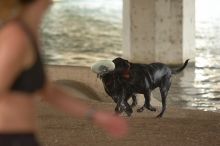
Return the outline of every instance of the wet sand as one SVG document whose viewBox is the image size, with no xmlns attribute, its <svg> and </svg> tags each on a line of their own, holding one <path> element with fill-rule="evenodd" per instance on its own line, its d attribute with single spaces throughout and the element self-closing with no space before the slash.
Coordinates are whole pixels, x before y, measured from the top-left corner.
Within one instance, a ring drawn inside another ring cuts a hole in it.
<svg viewBox="0 0 220 146">
<path fill-rule="evenodd" d="M 110 137 L 102 130 L 93 125 L 88 121 L 72 118 L 53 109 L 52 109 L 46 105 L 41 104 L 39 109 L 39 121 L 41 128 L 39 134 L 42 143 L 46 146 L 117 146 L 133 146 L 137 145 L 148 146 L 220 146 L 220 140 L 219 138 L 220 134 L 220 114 L 218 113 L 192 110 L 188 110 L 169 107 L 165 114 L 163 118 L 159 119 L 154 117 L 159 113 L 154 113 L 147 111 L 142 112 L 144 113 L 134 113 L 131 118 L 123 117 L 128 120 L 129 124 L 129 132 L 127 136 L 122 139 L 116 140 Z M 114 104 L 110 103 L 104 103 L 87 100 L 87 102 L 97 108 L 106 110 L 113 111 Z"/>
</svg>

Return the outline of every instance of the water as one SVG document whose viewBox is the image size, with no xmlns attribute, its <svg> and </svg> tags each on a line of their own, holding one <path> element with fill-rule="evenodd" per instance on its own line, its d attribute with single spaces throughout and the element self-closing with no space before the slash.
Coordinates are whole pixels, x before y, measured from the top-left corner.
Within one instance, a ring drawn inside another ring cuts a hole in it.
<svg viewBox="0 0 220 146">
<path fill-rule="evenodd" d="M 47 63 L 52 64 L 59 64 L 83 66 L 88 66 L 98 60 L 107 58 L 111 59 L 122 55 L 122 41 L 121 37 L 122 23 L 122 18 L 121 14 L 122 8 L 122 0 L 62 0 L 58 2 L 55 2 L 45 19 L 42 29 L 43 37 L 44 35 L 43 47 L 45 51 L 45 58 Z M 195 68 L 188 68 L 181 74 L 174 77 L 172 86 L 169 94 L 168 103 L 186 108 L 199 109 L 209 111 L 220 111 L 220 31 L 220 8 L 219 10 L 220 0 L 196 0 L 196 61 Z M 156 93 L 154 93 L 156 97 L 160 96 Z"/>
<path fill-rule="evenodd" d="M 197 0 L 196 7 L 196 59 L 195 57 L 196 63 L 194 73 L 194 80 L 192 88 L 188 90 L 191 93 L 194 88 L 196 93 L 192 95 L 192 100 L 188 103 L 190 106 L 204 110 L 220 111 L 220 40 L 220 10 L 218 6 L 220 5 L 220 0 Z"/>
<path fill-rule="evenodd" d="M 45 52 L 45 56 L 46 60 L 49 64 L 61 64 L 82 66 L 88 66 L 98 60 L 105 58 L 111 59 L 117 56 L 121 56 L 122 52 L 122 39 L 121 35 L 122 25 L 122 14 L 121 16 L 122 8 L 122 1 L 118 0 L 112 0 L 108 1 L 104 0 L 62 0 L 58 2 L 55 2 L 50 11 L 44 22 L 42 29 L 43 35 L 45 39 L 43 43 Z"/>
</svg>

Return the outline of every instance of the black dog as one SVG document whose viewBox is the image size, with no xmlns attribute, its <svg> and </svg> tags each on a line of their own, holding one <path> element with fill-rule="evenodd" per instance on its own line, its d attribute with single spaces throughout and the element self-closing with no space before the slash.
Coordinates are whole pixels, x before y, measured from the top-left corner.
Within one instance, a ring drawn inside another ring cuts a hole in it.
<svg viewBox="0 0 220 146">
<path fill-rule="evenodd" d="M 144 106 L 137 110 L 137 112 L 142 112 L 146 108 L 151 111 L 156 111 L 156 108 L 152 107 L 150 103 L 150 99 L 151 91 L 158 87 L 159 87 L 161 95 L 162 101 L 162 112 L 156 117 L 162 117 L 164 112 L 166 108 L 166 100 L 171 84 L 171 76 L 180 72 L 187 66 L 189 59 L 185 61 L 184 65 L 178 69 L 174 70 L 170 69 L 167 65 L 160 63 L 153 63 L 148 65 L 146 64 L 140 64 L 128 62 L 127 60 L 121 58 L 117 58 L 113 60 L 115 65 L 115 69 L 114 71 L 103 76 L 102 79 L 106 92 L 111 96 L 112 94 L 114 98 L 116 98 L 117 105 L 116 108 L 123 107 L 126 113 L 130 116 L 132 112 L 132 109 L 127 102 L 130 97 L 133 97 L 134 101 L 136 101 L 135 94 L 144 94 L 145 100 Z M 112 89 L 112 83 L 115 86 Z M 111 80 L 107 79 L 111 78 Z"/>
<path fill-rule="evenodd" d="M 117 114 L 122 113 L 124 111 L 126 112 L 129 117 L 131 114 L 131 112 L 122 108 L 124 106 L 120 106 L 123 102 L 122 103 L 124 95 L 123 90 L 126 89 L 126 90 L 130 87 L 128 87 L 126 82 L 124 82 L 124 80 L 121 75 L 121 74 L 114 71 L 109 71 L 111 72 L 107 72 L 100 74 L 98 74 L 98 79 L 99 77 L 102 81 L 104 88 L 106 92 L 113 100 L 116 104 L 115 111 Z M 132 101 L 131 107 L 133 107 L 138 104 L 137 103 L 136 97 L 133 93 L 130 97 L 132 97 L 133 103 Z M 130 105 L 125 105 L 128 106 L 130 107 Z"/>
</svg>

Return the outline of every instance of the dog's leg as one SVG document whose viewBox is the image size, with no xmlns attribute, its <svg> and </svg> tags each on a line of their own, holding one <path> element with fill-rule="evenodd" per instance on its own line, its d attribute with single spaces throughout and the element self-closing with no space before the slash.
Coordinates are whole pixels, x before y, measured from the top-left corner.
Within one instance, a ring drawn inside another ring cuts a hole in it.
<svg viewBox="0 0 220 146">
<path fill-rule="evenodd" d="M 131 106 L 132 108 L 137 105 L 137 102 L 136 95 L 132 95 L 132 102 Z"/>
<path fill-rule="evenodd" d="M 169 89 L 171 85 L 170 76 L 169 78 L 165 78 L 164 83 L 162 83 L 162 87 L 160 87 L 160 91 L 162 100 L 162 109 L 161 113 L 157 116 L 157 118 L 161 118 L 162 117 L 164 112 L 165 112 L 166 108 L 166 100 L 168 93 Z"/>
<path fill-rule="evenodd" d="M 130 106 L 127 101 L 128 101 L 128 100 L 131 96 L 132 95 L 128 93 L 126 89 L 121 90 L 123 91 L 122 95 L 121 106 L 129 118 L 133 112 L 132 108 Z"/>
<path fill-rule="evenodd" d="M 145 108 L 150 109 L 152 109 L 149 107 L 152 107 L 148 105 L 150 105 L 150 91 L 146 91 L 144 95 L 145 100 L 144 104 L 141 108 L 137 109 L 137 112 L 143 112 Z"/>
<path fill-rule="evenodd" d="M 145 104 L 144 105 L 148 110 L 152 111 L 156 111 L 156 108 L 151 105 L 150 103 L 150 99 L 151 93 L 152 92 L 148 91 L 144 94 L 145 100 Z"/>
<path fill-rule="evenodd" d="M 125 99 L 123 100 L 122 100 L 120 104 L 119 103 L 118 108 L 121 110 L 119 111 L 120 113 L 124 111 L 127 115 L 129 118 L 133 112 L 132 108 L 131 108 L 126 99 Z"/>
<path fill-rule="evenodd" d="M 164 90 L 160 91 L 161 92 L 162 104 L 162 109 L 161 113 L 157 116 L 157 118 L 161 118 L 162 117 L 164 112 L 166 109 L 166 103 L 167 91 L 162 91 Z"/>
<path fill-rule="evenodd" d="M 146 92 L 145 90 L 144 99 L 145 99 L 144 104 L 141 108 L 137 109 L 137 113 L 138 111 L 139 113 L 144 111 L 145 108 L 150 109 L 148 110 L 154 111 L 155 110 L 156 112 L 156 108 L 153 108 L 150 104 L 150 92 L 148 89 Z"/>
<path fill-rule="evenodd" d="M 144 110 L 144 108 L 146 108 L 151 111 L 156 111 L 156 107 L 155 109 L 150 103 L 150 98 L 151 92 L 150 91 L 146 91 L 144 95 L 145 99 L 145 103 L 144 104 L 141 108 L 137 109 L 137 112 L 143 112 Z"/>
<path fill-rule="evenodd" d="M 115 114 L 118 115 L 122 113 L 123 111 L 123 109 L 121 107 L 121 101 L 118 97 L 118 100 L 116 104 L 115 110 Z"/>
<path fill-rule="evenodd" d="M 130 117 L 133 112 L 132 108 L 130 106 L 126 100 L 125 102 L 126 110 L 125 111 L 128 117 Z"/>
<path fill-rule="evenodd" d="M 148 89 L 147 91 L 145 91 L 144 95 L 145 101 L 143 106 L 136 111 L 139 112 L 143 112 L 144 110 L 144 108 L 146 108 L 151 111 L 156 111 L 156 107 L 155 109 L 152 105 L 151 107 L 150 101 L 150 97 L 151 93 Z"/>
<path fill-rule="evenodd" d="M 118 103 L 115 108 L 115 114 L 118 115 L 122 113 L 122 110 L 120 109 Z"/>
</svg>

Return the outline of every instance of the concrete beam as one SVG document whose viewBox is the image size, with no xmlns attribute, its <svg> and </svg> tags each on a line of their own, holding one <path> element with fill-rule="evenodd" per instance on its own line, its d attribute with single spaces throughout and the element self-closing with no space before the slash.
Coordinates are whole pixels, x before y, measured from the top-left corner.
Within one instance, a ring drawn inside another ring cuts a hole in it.
<svg viewBox="0 0 220 146">
<path fill-rule="evenodd" d="M 169 64 L 181 64 L 185 59 L 189 58 L 194 59 L 195 55 L 195 0 L 124 0 L 123 19 L 123 36 L 124 40 L 123 45 L 123 56 L 128 59 L 134 62 L 146 63 L 155 62 L 163 62 Z"/>
</svg>

